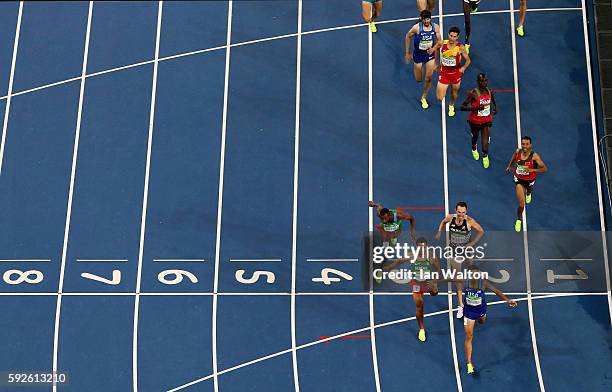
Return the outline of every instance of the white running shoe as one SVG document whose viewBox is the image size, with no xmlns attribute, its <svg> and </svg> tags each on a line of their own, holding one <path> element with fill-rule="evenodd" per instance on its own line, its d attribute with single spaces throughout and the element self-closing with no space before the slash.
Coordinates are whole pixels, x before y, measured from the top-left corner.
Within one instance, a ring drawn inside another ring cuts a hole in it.
<svg viewBox="0 0 612 392">
<path fill-rule="evenodd" d="M 459 319 L 463 318 L 463 307 L 461 306 L 458 307 L 457 316 L 456 314 L 457 319 Z"/>
</svg>

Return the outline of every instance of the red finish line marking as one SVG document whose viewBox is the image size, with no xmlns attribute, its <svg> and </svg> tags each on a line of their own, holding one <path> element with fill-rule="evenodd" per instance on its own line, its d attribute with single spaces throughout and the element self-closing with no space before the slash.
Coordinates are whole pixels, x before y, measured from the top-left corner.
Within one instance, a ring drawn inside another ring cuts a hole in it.
<svg viewBox="0 0 612 392">
<path fill-rule="evenodd" d="M 370 335 L 346 335 L 348 336 L 343 336 L 339 338 L 341 339 L 369 339 L 371 338 Z M 329 335 L 331 336 L 319 336 L 319 340 L 322 340 L 333 337 L 333 336 Z M 331 341 L 326 341 L 322 343 L 325 344 L 329 344 L 330 342 Z"/>
<path fill-rule="evenodd" d="M 407 206 L 405 207 L 397 207 L 398 210 L 427 210 L 440 211 L 444 211 L 445 209 L 444 207 L 434 206 Z"/>
</svg>

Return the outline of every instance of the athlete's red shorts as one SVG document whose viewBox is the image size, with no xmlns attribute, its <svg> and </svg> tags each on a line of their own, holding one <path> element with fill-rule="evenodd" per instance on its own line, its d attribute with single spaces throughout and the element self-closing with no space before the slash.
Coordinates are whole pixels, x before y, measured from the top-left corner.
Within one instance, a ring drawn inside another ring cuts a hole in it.
<svg viewBox="0 0 612 392">
<path fill-rule="evenodd" d="M 421 281 L 421 282 L 414 280 L 413 279 L 410 283 L 411 289 L 412 289 L 412 293 L 417 294 L 424 294 L 429 292 L 430 290 L 429 291 L 430 286 L 428 281 Z"/>
<path fill-rule="evenodd" d="M 438 80 L 439 82 L 447 85 L 458 84 L 460 83 L 462 78 L 463 74 L 457 70 L 458 71 L 450 72 L 441 72 L 440 71 Z"/>
</svg>

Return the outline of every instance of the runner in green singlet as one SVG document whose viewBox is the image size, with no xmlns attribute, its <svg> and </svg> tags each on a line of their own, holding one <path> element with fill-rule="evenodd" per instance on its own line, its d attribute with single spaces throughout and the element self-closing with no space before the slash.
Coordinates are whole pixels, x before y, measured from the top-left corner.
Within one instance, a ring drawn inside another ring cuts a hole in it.
<svg viewBox="0 0 612 392">
<path fill-rule="evenodd" d="M 436 272 L 440 273 L 440 264 L 433 251 L 431 256 L 427 249 L 427 240 L 421 237 L 416 240 L 417 250 L 417 254 L 413 255 L 414 261 L 410 265 L 410 269 L 413 279 L 410 283 L 412 290 L 412 295 L 416 308 L 416 317 L 419 327 L 418 339 L 423 342 L 427 341 L 424 324 L 424 307 L 423 296 L 427 291 L 431 295 L 438 295 L 437 280 L 432 278 L 431 272 Z M 397 260 L 383 269 L 390 271 L 407 260 Z"/>
<path fill-rule="evenodd" d="M 396 209 L 388 209 L 383 207 L 382 204 L 369 201 L 369 207 L 373 207 L 377 208 L 377 214 L 381 221 L 382 222 L 376 225 L 376 226 L 383 236 L 383 242 L 387 242 L 394 246 L 396 245 L 402 229 L 402 224 L 404 220 L 410 221 L 411 229 L 411 236 L 414 241 L 415 237 L 415 221 L 413 217 Z"/>
</svg>

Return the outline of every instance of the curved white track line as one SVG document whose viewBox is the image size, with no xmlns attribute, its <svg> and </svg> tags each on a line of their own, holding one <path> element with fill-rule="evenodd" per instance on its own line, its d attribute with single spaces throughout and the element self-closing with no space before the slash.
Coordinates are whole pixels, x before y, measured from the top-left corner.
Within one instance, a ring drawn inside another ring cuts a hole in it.
<svg viewBox="0 0 612 392">
<path fill-rule="evenodd" d="M 291 348 L 268 355 L 225 369 L 216 373 L 192 381 L 169 390 L 166 392 L 173 392 L 181 390 L 220 375 L 234 371 L 244 367 L 293 352 Z M 372 327 L 368 326 L 363 328 L 346 332 L 323 339 L 306 343 L 296 347 L 297 350 L 303 349 L 334 340 L 339 339 L 345 336 L 356 334 L 369 331 Z M 380 328 L 415 320 L 417 317 L 408 317 L 375 325 L 374 328 Z M 533 297 L 530 300 L 572 296 L 571 294 L 565 294 L 561 295 L 555 294 Z M 449 313 L 449 309 L 425 314 L 424 317 L 430 317 Z M 488 302 L 488 306 L 498 305 L 507 303 L 504 301 Z M 516 301 L 528 301 L 527 297 L 513 299 Z"/>
</svg>

